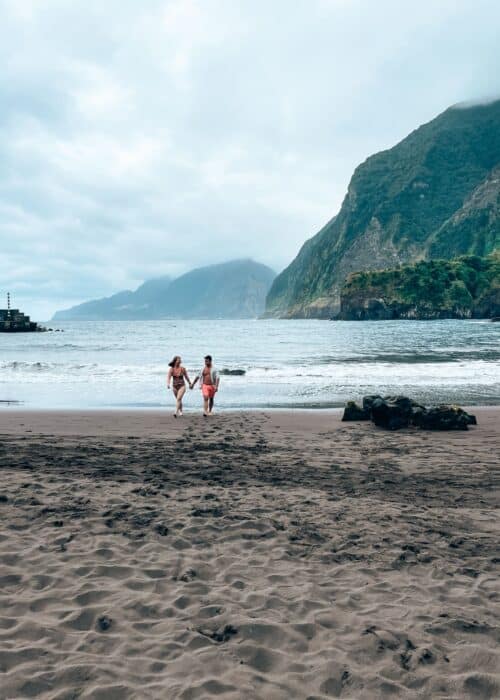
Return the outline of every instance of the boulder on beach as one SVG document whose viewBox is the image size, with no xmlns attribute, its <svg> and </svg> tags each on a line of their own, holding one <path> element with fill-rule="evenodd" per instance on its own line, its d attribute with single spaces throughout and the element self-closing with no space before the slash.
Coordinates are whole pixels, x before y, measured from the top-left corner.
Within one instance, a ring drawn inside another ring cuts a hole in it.
<svg viewBox="0 0 500 700">
<path fill-rule="evenodd" d="M 412 420 L 413 424 L 424 429 L 431 430 L 467 430 L 469 425 L 476 425 L 477 421 L 475 416 L 468 413 L 458 406 L 442 405 L 426 409 L 422 412 L 414 415 Z"/>
<path fill-rule="evenodd" d="M 361 407 L 354 401 L 348 401 L 345 406 L 342 421 L 359 421 L 370 420 L 370 411 L 366 409 Z"/>
<path fill-rule="evenodd" d="M 369 413 L 371 412 L 371 408 L 373 403 L 376 399 L 381 399 L 383 398 L 379 395 L 369 395 L 363 397 L 362 402 L 363 409 Z"/>
<path fill-rule="evenodd" d="M 375 395 L 363 397 L 362 408 L 354 401 L 347 402 L 344 410 L 343 421 L 350 421 L 371 420 L 376 426 L 391 430 L 396 430 L 413 426 L 428 430 L 467 430 L 469 425 L 476 425 L 477 421 L 475 416 L 468 413 L 458 406 L 442 405 L 428 408 L 405 396 L 391 396 L 383 397 Z"/>
<path fill-rule="evenodd" d="M 371 404 L 371 418 L 375 425 L 391 430 L 396 430 L 402 428 L 408 427 L 412 421 L 413 410 L 418 411 L 424 408 L 409 398 L 404 396 L 393 396 L 395 397 L 375 398 Z"/>
</svg>

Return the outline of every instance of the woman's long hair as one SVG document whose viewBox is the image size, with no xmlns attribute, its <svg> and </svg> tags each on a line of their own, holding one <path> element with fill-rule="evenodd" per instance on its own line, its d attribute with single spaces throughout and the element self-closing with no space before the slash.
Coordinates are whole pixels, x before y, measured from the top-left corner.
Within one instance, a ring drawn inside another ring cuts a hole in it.
<svg viewBox="0 0 500 700">
<path fill-rule="evenodd" d="M 177 361 L 181 359 L 180 356 L 176 355 L 175 355 L 172 360 L 167 364 L 172 368 L 174 368 L 176 365 Z"/>
</svg>

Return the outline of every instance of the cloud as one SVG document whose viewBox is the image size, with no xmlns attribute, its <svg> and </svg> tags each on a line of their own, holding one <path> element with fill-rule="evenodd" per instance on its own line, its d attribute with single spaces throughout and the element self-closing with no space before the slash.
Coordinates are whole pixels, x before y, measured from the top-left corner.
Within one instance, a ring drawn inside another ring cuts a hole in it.
<svg viewBox="0 0 500 700">
<path fill-rule="evenodd" d="M 404 3 L 388 0 L 370 4 L 364 0 L 274 0 L 149 0 L 146 4 L 128 0 L 0 0 L 0 102 L 0 291 L 7 286 L 29 311 L 43 318 L 71 303 L 138 285 L 143 279 L 160 274 L 180 274 L 191 267 L 247 255 L 280 269 L 292 259 L 305 239 L 317 231 L 338 210 L 354 167 L 371 153 L 391 145 L 450 105 L 466 100 L 477 100 L 500 91 L 497 39 L 500 8 L 493 0 Z"/>
<path fill-rule="evenodd" d="M 466 100 L 453 105 L 453 109 L 467 109 L 471 107 L 481 106 L 485 106 L 495 102 L 500 99 L 500 92 L 494 96 L 485 97 L 476 99 Z"/>
</svg>

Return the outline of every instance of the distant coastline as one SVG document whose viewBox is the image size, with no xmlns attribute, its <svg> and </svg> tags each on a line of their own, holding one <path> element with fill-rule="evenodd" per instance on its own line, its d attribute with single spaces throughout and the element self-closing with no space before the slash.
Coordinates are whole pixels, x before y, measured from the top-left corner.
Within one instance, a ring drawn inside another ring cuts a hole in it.
<svg viewBox="0 0 500 700">
<path fill-rule="evenodd" d="M 275 272 L 267 266 L 248 259 L 241 259 L 195 269 L 175 279 L 165 276 L 146 281 L 134 291 L 121 291 L 109 297 L 89 301 L 55 313 L 54 321 L 75 320 L 110 321 L 119 320 L 243 319 L 256 318 L 263 312 L 267 293 L 275 276 Z"/>
</svg>

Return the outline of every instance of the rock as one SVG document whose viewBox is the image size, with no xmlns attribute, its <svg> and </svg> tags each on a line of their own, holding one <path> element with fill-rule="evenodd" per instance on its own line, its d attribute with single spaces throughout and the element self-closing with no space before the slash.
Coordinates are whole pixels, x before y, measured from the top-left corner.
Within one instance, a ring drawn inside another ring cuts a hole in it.
<svg viewBox="0 0 500 700">
<path fill-rule="evenodd" d="M 112 619 L 109 617 L 105 615 L 102 616 L 97 619 L 97 626 L 100 631 L 106 631 L 111 627 L 112 623 Z"/>
<path fill-rule="evenodd" d="M 385 396 L 371 395 L 363 397 L 362 408 L 353 401 L 347 402 L 344 410 L 343 421 L 355 421 L 371 419 L 377 426 L 391 430 L 396 430 L 413 426 L 430 430 L 466 430 L 469 425 L 477 425 L 476 416 L 467 413 L 459 406 L 444 405 L 428 408 L 405 396 Z"/>
<path fill-rule="evenodd" d="M 220 372 L 221 375 L 226 376 L 243 376 L 246 374 L 246 370 L 242 369 L 233 369 L 223 368 Z"/>
<path fill-rule="evenodd" d="M 232 625 L 228 623 L 222 630 L 218 630 L 210 634 L 210 638 L 219 643 L 226 642 L 230 640 L 232 636 L 236 635 L 238 633 L 238 629 Z"/>
<path fill-rule="evenodd" d="M 418 660 L 420 664 L 432 664 L 435 662 L 435 658 L 433 652 L 426 648 L 424 648 L 421 653 Z"/>
<path fill-rule="evenodd" d="M 185 582 L 190 582 L 194 580 L 197 576 L 197 573 L 193 568 L 189 569 L 185 572 L 179 577 L 179 580 Z"/>
<path fill-rule="evenodd" d="M 422 406 L 416 406 L 412 407 L 411 416 L 410 422 L 414 425 L 418 426 L 423 419 L 423 415 L 426 413 L 427 409 Z"/>
<path fill-rule="evenodd" d="M 371 403 L 371 417 L 375 425 L 391 430 L 396 430 L 409 427 L 414 403 L 409 397 L 400 396 L 395 397 L 377 398 Z"/>
<path fill-rule="evenodd" d="M 477 421 L 475 416 L 468 413 L 458 406 L 442 405 L 430 408 L 420 413 L 413 416 L 413 423 L 422 429 L 433 430 L 467 430 L 469 425 L 476 425 Z"/>
<path fill-rule="evenodd" d="M 161 536 L 166 536 L 169 534 L 169 530 L 167 526 L 162 523 L 159 523 L 155 525 L 155 531 Z"/>
<path fill-rule="evenodd" d="M 458 406 L 441 405 L 428 408 L 405 396 L 383 396 L 372 395 L 363 397 L 363 405 L 359 406 L 355 401 L 348 401 L 345 406 L 342 421 L 349 421 L 372 420 L 377 426 L 391 430 L 397 430 L 414 426 L 427 430 L 467 430 L 469 425 L 477 425 L 476 417 L 468 413 Z"/>
<path fill-rule="evenodd" d="M 370 411 L 360 407 L 356 402 L 352 401 L 348 401 L 345 407 L 343 416 L 341 421 L 362 421 L 370 419 Z"/>
<path fill-rule="evenodd" d="M 369 395 L 364 397 L 363 396 L 362 405 L 363 405 L 363 409 L 369 412 L 371 411 L 371 408 L 373 403 L 376 399 L 380 399 L 383 398 L 379 395 Z"/>
</svg>

